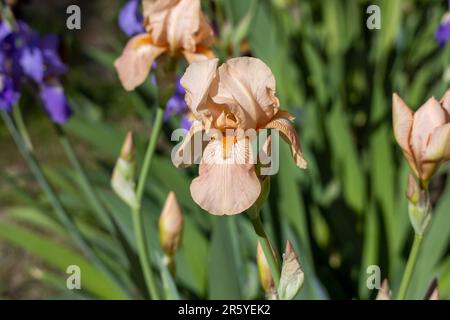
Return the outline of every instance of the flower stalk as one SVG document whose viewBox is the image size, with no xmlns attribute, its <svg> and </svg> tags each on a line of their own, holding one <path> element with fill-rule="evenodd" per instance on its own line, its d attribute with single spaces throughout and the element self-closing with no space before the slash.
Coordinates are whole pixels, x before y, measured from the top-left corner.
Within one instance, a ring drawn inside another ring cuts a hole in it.
<svg viewBox="0 0 450 320">
<path fill-rule="evenodd" d="M 258 237 L 258 240 L 260 243 L 269 266 L 274 283 L 276 288 L 279 286 L 280 278 L 280 265 L 274 253 L 273 248 L 267 235 L 265 231 L 261 220 L 259 215 L 255 216 L 251 216 L 249 215 L 255 231 Z"/>
<path fill-rule="evenodd" d="M 405 271 L 402 278 L 400 287 L 397 299 L 401 300 L 405 299 L 406 295 L 415 267 L 422 242 L 423 236 L 416 233 L 414 239 L 406 266 Z"/>
<path fill-rule="evenodd" d="M 160 106 L 157 110 L 149 142 L 147 148 L 144 160 L 139 177 L 136 193 L 136 205 L 132 209 L 132 216 L 136 242 L 138 250 L 141 266 L 149 293 L 151 298 L 156 299 L 160 299 L 160 296 L 156 284 L 155 278 L 151 267 L 149 253 L 146 240 L 145 231 L 143 224 L 141 210 L 142 199 L 144 192 L 151 164 L 156 147 L 157 142 L 162 125 L 164 110 Z"/>
</svg>

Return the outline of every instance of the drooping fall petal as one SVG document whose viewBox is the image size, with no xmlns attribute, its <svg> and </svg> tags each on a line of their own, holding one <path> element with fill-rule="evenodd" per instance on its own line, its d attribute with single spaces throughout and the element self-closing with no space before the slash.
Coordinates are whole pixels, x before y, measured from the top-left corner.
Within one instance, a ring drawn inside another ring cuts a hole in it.
<svg viewBox="0 0 450 320">
<path fill-rule="evenodd" d="M 125 89 L 130 91 L 134 89 L 145 81 L 151 69 L 152 64 L 155 59 L 166 50 L 165 48 L 156 46 L 153 43 L 149 34 L 141 34 L 131 38 L 120 57 L 116 60 L 114 64 L 120 79 Z"/>
<path fill-rule="evenodd" d="M 193 180 L 190 188 L 192 197 L 197 204 L 205 210 L 214 215 L 231 215 L 240 213 L 246 210 L 257 200 L 261 190 L 261 186 L 259 180 L 255 174 L 254 165 L 248 163 L 251 158 L 251 149 L 247 139 L 242 139 L 236 142 L 230 141 L 226 138 L 211 141 L 204 150 L 203 161 L 200 165 L 199 172 L 199 176 Z"/>
<path fill-rule="evenodd" d="M 393 125 L 395 137 L 405 156 L 413 172 L 418 176 L 418 172 L 416 164 L 413 153 L 411 148 L 410 143 L 412 128 L 414 120 L 414 113 L 395 92 L 393 95 Z"/>
<path fill-rule="evenodd" d="M 266 124 L 265 128 L 270 129 L 276 129 L 280 133 L 283 138 L 290 146 L 292 156 L 297 166 L 303 169 L 307 169 L 307 163 L 303 156 L 300 144 L 298 140 L 296 132 L 290 120 L 293 116 L 283 111 L 280 115 L 276 115 L 270 122 Z"/>
</svg>

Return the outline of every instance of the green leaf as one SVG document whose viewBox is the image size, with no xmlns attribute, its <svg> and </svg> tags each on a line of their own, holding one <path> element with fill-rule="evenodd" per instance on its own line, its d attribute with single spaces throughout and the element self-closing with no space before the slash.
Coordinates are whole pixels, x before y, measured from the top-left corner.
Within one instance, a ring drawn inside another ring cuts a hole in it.
<svg viewBox="0 0 450 320">
<path fill-rule="evenodd" d="M 24 228 L 0 222 L 0 238 L 12 244 L 20 247 L 37 256 L 45 262 L 65 273 L 68 265 L 77 265 L 81 270 L 81 286 L 99 298 L 106 299 L 126 299 L 127 297 L 124 293 L 101 272 L 94 267 L 84 258 L 77 253 L 58 244 L 55 241 L 47 239 L 40 235 Z M 60 280 L 65 282 L 65 279 Z"/>
</svg>

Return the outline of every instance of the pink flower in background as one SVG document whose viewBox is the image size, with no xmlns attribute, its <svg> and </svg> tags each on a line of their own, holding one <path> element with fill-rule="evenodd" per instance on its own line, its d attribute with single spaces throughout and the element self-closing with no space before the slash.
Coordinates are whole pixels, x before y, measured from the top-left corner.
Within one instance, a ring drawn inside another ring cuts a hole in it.
<svg viewBox="0 0 450 320">
<path fill-rule="evenodd" d="M 184 55 L 189 62 L 202 60 L 214 57 L 213 53 L 208 47 L 213 43 L 213 32 L 201 10 L 200 0 L 143 0 L 143 20 L 145 31 L 136 35 L 130 39 L 121 56 L 116 60 L 115 65 L 122 83 L 126 90 L 133 90 L 145 81 L 150 71 L 154 60 L 164 53 L 174 56 Z"/>
</svg>

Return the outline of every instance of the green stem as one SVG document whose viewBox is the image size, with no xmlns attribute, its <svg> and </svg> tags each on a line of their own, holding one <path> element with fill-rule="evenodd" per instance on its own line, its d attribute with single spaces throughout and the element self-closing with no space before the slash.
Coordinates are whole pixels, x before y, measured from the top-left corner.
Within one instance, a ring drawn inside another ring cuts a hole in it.
<svg viewBox="0 0 450 320">
<path fill-rule="evenodd" d="M 0 111 L 0 113 L 6 126 L 17 146 L 19 150 L 37 181 L 47 196 L 58 218 L 68 231 L 70 235 L 88 259 L 94 263 L 101 271 L 108 275 L 111 280 L 120 287 L 115 278 L 109 270 L 97 256 L 93 250 L 90 247 L 77 228 L 71 216 L 67 213 L 55 192 L 48 182 L 38 162 L 31 151 L 26 146 L 21 136 L 8 113 L 4 111 Z"/>
<path fill-rule="evenodd" d="M 413 274 L 417 259 L 420 249 L 423 237 L 423 236 L 415 233 L 414 241 L 410 253 L 402 279 L 397 299 L 400 300 L 404 300 L 409 286 L 412 275 Z"/>
<path fill-rule="evenodd" d="M 106 210 L 102 204 L 101 200 L 98 193 L 94 188 L 89 180 L 85 171 L 80 162 L 70 141 L 66 135 L 62 127 L 58 125 L 55 125 L 56 130 L 61 144 L 72 166 L 75 170 L 77 174 L 79 184 L 92 208 L 98 215 L 102 221 L 110 230 L 114 230 L 113 226 L 111 222 L 109 213 Z"/>
<path fill-rule="evenodd" d="M 258 213 L 257 218 L 253 219 L 253 218 L 250 219 L 253 225 L 255 231 L 257 235 L 267 261 L 275 284 L 276 288 L 278 288 L 280 279 L 280 265 L 277 258 L 273 252 L 273 248 L 267 235 L 265 231 L 261 219 Z"/>
<path fill-rule="evenodd" d="M 151 133 L 144 160 L 139 177 L 136 194 L 137 202 L 137 206 L 132 209 L 133 221 L 135 236 L 139 254 L 140 261 L 149 293 L 150 297 L 154 299 L 160 299 L 154 275 L 151 267 L 149 253 L 143 225 L 141 210 L 142 200 L 151 164 L 159 135 L 162 125 L 164 111 L 162 108 L 158 108 Z"/>
<path fill-rule="evenodd" d="M 33 149 L 32 143 L 27 129 L 26 128 L 24 120 L 19 105 L 18 106 L 17 104 L 13 106 L 12 115 L 13 113 L 13 118 L 16 124 L 17 128 L 21 135 L 25 143 L 27 148 L 32 151 Z"/>
</svg>

